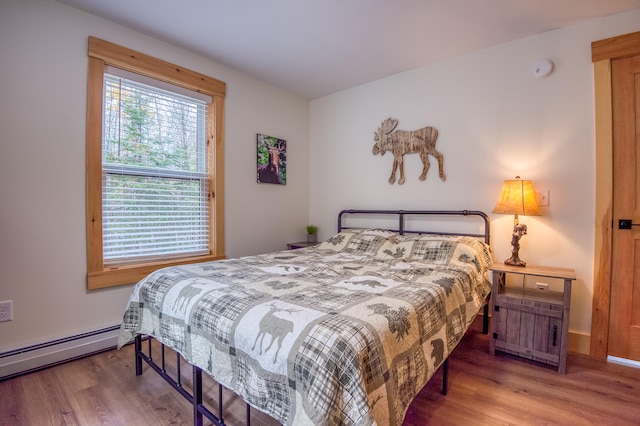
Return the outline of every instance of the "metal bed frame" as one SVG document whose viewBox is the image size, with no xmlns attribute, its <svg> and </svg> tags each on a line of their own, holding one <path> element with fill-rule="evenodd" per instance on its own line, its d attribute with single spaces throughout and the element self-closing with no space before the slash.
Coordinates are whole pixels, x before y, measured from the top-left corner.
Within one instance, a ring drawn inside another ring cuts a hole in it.
<svg viewBox="0 0 640 426">
<path fill-rule="evenodd" d="M 357 228 L 344 225 L 345 220 L 347 215 L 362 215 L 397 216 L 398 222 L 397 229 L 384 229 L 401 234 L 429 234 L 470 236 L 483 239 L 488 245 L 490 241 L 490 223 L 488 215 L 481 211 L 461 210 L 359 210 L 352 209 L 341 211 L 338 216 L 338 231 Z M 136 335 L 135 340 L 135 365 L 136 377 L 143 374 L 143 361 L 147 364 L 168 383 L 193 406 L 193 425 L 202 426 L 204 417 L 217 426 L 225 426 L 223 415 L 223 386 L 218 383 L 218 400 L 217 415 L 203 404 L 203 388 L 202 369 L 192 365 L 192 390 L 190 391 L 183 386 L 180 365 L 181 355 L 176 352 L 176 368 L 175 377 L 166 370 L 165 345 L 161 343 L 159 363 L 153 358 L 152 347 L 152 338 L 148 336 Z M 405 218 L 413 216 L 477 216 L 483 220 L 484 233 L 447 232 L 411 230 L 407 228 Z M 448 366 L 449 360 L 447 356 L 442 365 L 442 394 L 446 395 L 448 391 Z M 483 335 L 488 333 L 488 309 L 489 293 L 483 305 Z M 246 402 L 246 425 L 250 426 L 251 414 L 250 416 L 251 406 Z M 143 340 L 147 340 L 147 350 L 143 348 Z"/>
</svg>

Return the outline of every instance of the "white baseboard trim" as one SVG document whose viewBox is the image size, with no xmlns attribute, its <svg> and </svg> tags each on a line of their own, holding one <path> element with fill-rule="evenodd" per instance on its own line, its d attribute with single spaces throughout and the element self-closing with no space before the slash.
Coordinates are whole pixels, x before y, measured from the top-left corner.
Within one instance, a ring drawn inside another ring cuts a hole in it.
<svg viewBox="0 0 640 426">
<path fill-rule="evenodd" d="M 613 363 L 620 364 L 637 368 L 640 368 L 640 361 L 631 360 L 629 359 L 610 356 L 611 355 L 607 356 L 607 361 Z"/>
<path fill-rule="evenodd" d="M 116 347 L 119 330 L 119 326 L 114 326 L 65 338 L 0 353 L 0 381 L 83 357 Z"/>
</svg>

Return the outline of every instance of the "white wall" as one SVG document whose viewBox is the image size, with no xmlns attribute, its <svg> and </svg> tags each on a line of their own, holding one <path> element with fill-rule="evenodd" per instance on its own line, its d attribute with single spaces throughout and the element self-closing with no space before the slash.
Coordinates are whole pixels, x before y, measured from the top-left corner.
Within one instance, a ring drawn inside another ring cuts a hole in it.
<svg viewBox="0 0 640 426">
<path fill-rule="evenodd" d="M 320 237 L 325 238 L 335 232 L 335 212 L 345 208 L 438 209 L 475 209 L 490 213 L 496 202 L 504 179 L 513 179 L 516 175 L 532 180 L 536 189 L 550 189 L 550 206 L 542 209 L 542 216 L 520 218 L 530 231 L 521 241 L 521 257 L 532 264 L 575 268 L 578 278 L 573 287 L 570 331 L 590 334 L 593 275 L 595 175 L 594 96 L 590 45 L 592 41 L 640 30 L 640 14 L 638 10 L 538 35 L 400 74 L 311 101 L 310 146 L 310 221 L 320 225 Z M 436 148 L 444 154 L 447 179 L 444 183 L 438 179 L 437 164 L 434 158 L 426 181 L 418 181 L 422 166 L 417 153 L 405 156 L 406 183 L 401 186 L 387 182 L 392 166 L 392 155 L 372 156 L 373 133 L 387 116 L 399 119 L 398 129 L 414 130 L 428 125 L 436 127 L 440 133 Z M 509 258 L 513 216 L 492 215 L 492 244 L 497 261 Z M 554 73 L 545 78 L 534 78 L 532 71 L 534 61 L 548 57 L 556 64 Z"/>
<path fill-rule="evenodd" d="M 286 248 L 286 242 L 304 238 L 308 215 L 308 136 L 309 102 L 305 100 L 196 55 L 59 3 L 47 0 L 3 0 L 0 4 L 0 261 L 0 301 L 13 300 L 14 321 L 0 323 L 0 352 L 100 328 L 119 324 L 131 287 L 127 286 L 97 291 L 86 291 L 85 210 L 85 131 L 87 68 L 87 37 L 91 35 L 161 58 L 226 82 L 228 91 L 225 114 L 225 178 L 226 256 L 246 255 Z M 256 133 L 264 133 L 287 140 L 288 182 L 283 186 L 256 183 Z"/>
</svg>

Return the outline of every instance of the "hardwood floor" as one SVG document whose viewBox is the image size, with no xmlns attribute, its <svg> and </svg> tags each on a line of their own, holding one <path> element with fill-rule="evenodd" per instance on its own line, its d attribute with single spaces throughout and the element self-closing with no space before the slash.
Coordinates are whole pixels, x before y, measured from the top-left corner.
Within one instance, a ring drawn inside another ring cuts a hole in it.
<svg viewBox="0 0 640 426">
<path fill-rule="evenodd" d="M 640 425 L 640 369 L 611 364 L 578 354 L 569 353 L 566 375 L 559 375 L 552 368 L 503 354 L 492 356 L 488 354 L 488 336 L 480 333 L 480 322 L 476 321 L 450 358 L 448 396 L 440 394 L 442 375 L 438 371 L 413 402 L 406 416 L 404 426 L 445 425 Z M 145 368 L 145 375 L 135 377 L 133 347 L 129 345 L 121 350 L 114 350 L 9 380 L 0 383 L 0 425 L 188 425 L 192 423 L 191 406 L 156 374 Z M 229 425 L 244 424 L 245 405 L 239 398 L 225 392 L 225 422 Z M 272 419 L 252 409 L 251 425 L 270 426 L 278 424 Z M 213 398 L 208 402 L 216 408 L 217 386 L 207 378 L 205 384 Z M 186 364 L 182 370 L 184 388 L 190 388 L 190 368 Z M 175 358 L 167 354 L 167 363 Z"/>
</svg>

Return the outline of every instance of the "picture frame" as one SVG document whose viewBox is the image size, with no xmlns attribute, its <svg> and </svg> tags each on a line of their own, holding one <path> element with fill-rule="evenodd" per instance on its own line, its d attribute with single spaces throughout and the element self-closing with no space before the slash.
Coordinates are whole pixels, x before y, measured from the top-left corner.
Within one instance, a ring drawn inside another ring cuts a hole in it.
<svg viewBox="0 0 640 426">
<path fill-rule="evenodd" d="M 286 161 L 286 141 L 279 138 L 258 133 L 256 146 L 257 150 L 257 182 L 262 183 L 286 185 L 287 178 Z"/>
</svg>

